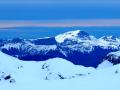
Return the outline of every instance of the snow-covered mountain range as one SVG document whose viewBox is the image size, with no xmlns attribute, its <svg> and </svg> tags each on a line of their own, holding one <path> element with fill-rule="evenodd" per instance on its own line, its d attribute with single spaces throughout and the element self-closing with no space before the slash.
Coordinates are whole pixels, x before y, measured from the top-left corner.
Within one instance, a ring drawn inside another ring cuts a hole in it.
<svg viewBox="0 0 120 90">
<path fill-rule="evenodd" d="M 28 39 L 30 40 L 15 38 L 17 39 L 1 40 L 0 41 L 0 90 L 34 90 L 32 89 L 39 90 L 73 90 L 119 90 L 120 76 L 120 38 L 119 38 L 112 36 L 104 36 L 100 38 L 96 38 L 93 36 L 83 31 L 77 30 L 76 31 L 72 31 L 61 34 L 51 38 L 50 37 L 35 39 Z"/>
<path fill-rule="evenodd" d="M 90 35 L 86 32 L 78 30 L 74 30 L 76 31 L 71 31 L 58 35 L 55 37 L 50 37 L 34 39 L 28 39 L 30 40 L 15 38 L 17 39 L 5 40 L 0 40 L 0 50 L 5 53 L 9 55 L 13 56 L 25 61 L 44 61 L 48 59 L 54 58 L 58 58 L 57 57 L 65 59 L 77 65 L 81 65 L 89 67 L 96 67 L 101 63 L 108 53 L 118 51 L 120 50 L 120 38 L 119 38 L 112 36 L 104 36 L 100 38 L 97 38 L 91 35 Z"/>
</svg>

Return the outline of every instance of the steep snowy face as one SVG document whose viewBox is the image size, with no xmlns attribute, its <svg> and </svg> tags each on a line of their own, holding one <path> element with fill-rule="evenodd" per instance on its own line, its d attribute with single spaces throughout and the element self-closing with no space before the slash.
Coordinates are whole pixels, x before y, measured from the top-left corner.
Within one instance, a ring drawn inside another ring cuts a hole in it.
<svg viewBox="0 0 120 90">
<path fill-rule="evenodd" d="M 118 52 L 112 52 L 107 55 L 104 59 L 105 60 L 106 60 L 110 62 L 115 65 L 118 64 L 120 64 L 120 51 L 116 51 Z"/>
</svg>

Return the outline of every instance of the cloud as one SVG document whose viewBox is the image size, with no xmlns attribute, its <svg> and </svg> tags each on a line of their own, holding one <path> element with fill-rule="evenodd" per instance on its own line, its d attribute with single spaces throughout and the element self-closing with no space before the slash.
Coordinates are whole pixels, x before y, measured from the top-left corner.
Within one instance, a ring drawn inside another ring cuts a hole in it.
<svg viewBox="0 0 120 90">
<path fill-rule="evenodd" d="M 83 19 L 81 20 L 61 20 L 47 21 L 48 20 L 44 21 L 45 20 L 41 21 L 1 21 L 0 24 L 0 28 L 4 28 L 17 27 L 24 27 L 29 26 L 33 27 L 31 26 L 38 27 L 69 27 L 78 26 L 89 27 L 93 26 L 91 27 L 95 26 L 96 27 L 101 26 L 99 27 L 103 26 L 101 27 L 105 26 L 103 27 L 114 26 L 120 26 L 120 19 Z"/>
</svg>

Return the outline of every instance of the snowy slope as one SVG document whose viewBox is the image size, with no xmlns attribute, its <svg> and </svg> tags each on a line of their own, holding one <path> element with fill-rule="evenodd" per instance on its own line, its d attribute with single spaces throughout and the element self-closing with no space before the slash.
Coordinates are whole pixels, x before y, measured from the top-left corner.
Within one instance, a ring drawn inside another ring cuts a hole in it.
<svg viewBox="0 0 120 90">
<path fill-rule="evenodd" d="M 98 65 L 97 69 L 102 69 L 110 67 L 114 66 L 113 65 L 112 63 L 106 60 L 105 60 L 100 64 Z"/>
<path fill-rule="evenodd" d="M 28 79 L 28 80 L 33 78 L 33 76 L 36 77 L 38 76 L 36 76 L 38 73 L 39 76 L 38 71 L 39 67 L 38 66 L 35 62 L 31 62 L 27 63 L 19 60 L 10 56 L 4 54 L 0 52 L 0 77 L 3 82 L 4 80 L 10 82 L 9 81 L 12 79 L 14 79 L 16 81 L 21 79 L 25 80 L 23 79 Z M 6 78 L 8 76 L 12 77 L 6 80 L 5 80 L 5 76 Z M 36 70 L 33 69 L 37 68 L 36 69 Z M 36 72 L 37 74 L 35 74 Z"/>
<path fill-rule="evenodd" d="M 91 73 L 95 71 L 96 70 L 92 68 L 88 68 L 81 66 L 77 66 L 66 60 L 59 58 L 49 59 L 51 60 L 41 62 L 29 61 L 30 62 L 26 61 L 21 61 L 15 58 L 2 53 L 1 51 L 0 53 L 0 79 L 2 79 L 2 81 L 8 81 L 8 82 L 12 79 L 14 79 L 16 82 L 20 80 L 20 81 L 23 80 L 21 81 L 27 80 L 25 81 L 34 80 L 32 81 L 37 80 L 48 80 L 65 79 L 69 79 L 88 75 L 88 73 Z M 10 78 L 6 80 L 4 79 L 8 76 L 10 76 Z"/>
<path fill-rule="evenodd" d="M 0 82 L 0 90 L 39 90 L 120 90 L 119 84 L 120 82 L 119 77 L 120 79 L 120 65 L 111 66 L 111 67 L 98 70 L 94 70 L 93 68 L 87 68 L 79 66 L 76 66 L 69 62 L 65 60 L 59 58 L 51 59 L 45 62 L 33 62 L 19 61 L 19 60 L 4 54 L 0 52 L 0 69 L 1 67 L 0 71 L 4 71 L 10 74 L 15 81 L 14 83 L 9 83 L 9 80 L 3 80 L 3 78 Z M 81 76 L 75 78 L 67 79 L 61 79 L 59 80 L 53 75 L 55 77 L 54 80 L 50 77 L 47 78 L 51 79 L 53 80 L 45 80 L 41 78 L 41 73 L 44 76 L 46 72 L 55 73 L 55 72 L 59 72 L 59 74 L 63 74 L 61 72 L 66 75 L 72 74 L 72 75 L 77 72 L 78 73 L 79 73 L 79 69 L 82 73 L 86 74 L 86 72 L 90 71 L 89 75 Z M 23 66 L 18 69 L 18 66 L 22 66 L 21 65 Z M 4 64 L 3 67 L 2 66 L 1 68 L 2 64 Z"/>
<path fill-rule="evenodd" d="M 46 75 L 46 79 L 50 80 L 53 79 L 51 80 L 58 79 L 68 79 L 75 78 L 81 76 L 86 76 L 95 71 L 95 69 L 90 67 L 88 68 L 81 66 L 79 66 L 75 65 L 68 61 L 63 59 L 57 58 L 53 58 L 55 59 L 49 59 L 48 61 L 44 62 L 43 66 L 42 64 L 42 69 L 45 71 Z"/>
</svg>

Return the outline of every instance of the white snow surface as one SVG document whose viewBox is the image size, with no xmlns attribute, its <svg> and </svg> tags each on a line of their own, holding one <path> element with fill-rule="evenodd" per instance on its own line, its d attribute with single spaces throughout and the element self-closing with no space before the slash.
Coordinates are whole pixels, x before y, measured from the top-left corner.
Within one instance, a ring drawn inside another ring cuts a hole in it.
<svg viewBox="0 0 120 90">
<path fill-rule="evenodd" d="M 68 61 L 63 59 L 59 58 L 50 59 L 46 61 L 37 62 L 33 61 L 22 61 L 15 58 L 2 53 L 1 51 L 0 53 L 0 79 L 4 79 L 3 76 L 3 72 L 5 73 L 4 77 L 8 75 L 11 75 L 12 79 L 15 79 L 17 83 L 17 81 L 19 81 L 24 80 L 22 81 L 26 80 L 27 81 L 32 80 L 30 81 L 35 80 L 46 80 L 44 79 L 52 80 L 61 79 L 61 77 L 64 77 L 66 79 L 76 78 L 82 76 L 88 75 L 88 73 L 90 73 L 96 70 L 93 68 L 88 68 L 81 66 L 79 66 L 75 65 Z"/>
<path fill-rule="evenodd" d="M 1 51 L 0 53 L 0 79 L 1 77 L 0 84 L 0 90 L 120 90 L 119 84 L 120 82 L 120 66 L 119 64 L 117 65 L 102 69 L 97 70 L 99 69 L 88 68 L 80 66 L 77 66 L 63 59 L 58 58 L 47 60 L 49 61 L 37 62 L 33 62 L 21 61 L 17 59 L 2 53 Z M 58 74 L 60 74 L 64 76 L 65 77 L 74 76 L 77 74 L 83 75 L 84 76 L 80 76 L 78 75 L 77 77 L 69 79 L 58 79 Z M 4 75 L 6 75 L 9 74 L 10 74 L 13 79 L 17 82 L 13 83 L 9 83 L 9 80 L 4 80 Z M 49 80 L 44 80 L 45 76 L 46 77 L 46 75 Z M 1 72 L 5 72 L 3 76 L 2 74 L 1 76 Z"/>
<path fill-rule="evenodd" d="M 80 33 L 80 30 L 76 30 L 74 31 L 70 31 L 59 35 L 55 37 L 56 41 L 60 43 L 64 42 L 65 39 L 70 39 L 74 38 L 78 36 L 78 33 Z"/>
</svg>

